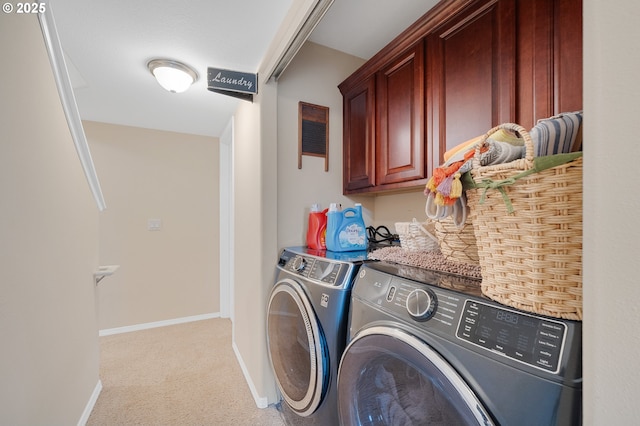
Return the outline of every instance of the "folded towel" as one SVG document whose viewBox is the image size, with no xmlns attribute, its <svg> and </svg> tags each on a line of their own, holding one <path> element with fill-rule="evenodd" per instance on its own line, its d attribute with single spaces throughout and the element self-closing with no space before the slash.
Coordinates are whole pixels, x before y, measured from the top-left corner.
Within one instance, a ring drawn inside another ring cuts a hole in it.
<svg viewBox="0 0 640 426">
<path fill-rule="evenodd" d="M 583 116 L 582 111 L 562 113 L 548 118 L 539 120 L 535 126 L 529 131 L 534 147 L 534 157 L 543 156 L 582 151 L 582 128 Z"/>
<path fill-rule="evenodd" d="M 444 153 L 443 157 L 446 162 L 450 162 L 449 161 L 453 156 L 462 152 L 466 152 L 467 149 L 472 147 L 482 140 L 483 136 L 484 135 L 480 135 L 462 143 L 457 145 Z M 456 159 L 451 161 L 457 161 Z"/>
<path fill-rule="evenodd" d="M 456 146 L 445 152 L 443 156 L 445 163 L 443 164 L 450 164 L 457 161 L 462 160 L 464 155 L 470 148 L 474 148 L 483 139 L 484 135 L 480 135 Z M 510 143 L 511 145 L 520 146 L 524 146 L 524 140 L 513 133 L 505 129 L 500 129 L 491 136 L 491 139 L 497 141 Z"/>
<path fill-rule="evenodd" d="M 525 148 L 523 145 L 519 146 L 515 146 L 509 143 L 489 139 L 486 144 L 489 148 L 481 157 L 481 165 L 485 166 L 497 164 L 506 163 L 524 157 L 525 152 Z"/>
<path fill-rule="evenodd" d="M 424 192 L 428 197 L 432 192 L 434 197 L 433 202 L 438 206 L 453 206 L 462 193 L 461 175 L 469 171 L 472 166 L 472 161 L 475 154 L 475 145 L 462 154 L 462 158 L 458 160 L 460 154 L 456 154 L 447 162 L 440 167 L 436 168 L 433 175 L 427 183 Z M 486 140 L 481 152 L 481 165 L 485 166 L 509 162 L 524 157 L 525 149 L 522 139 L 514 137 L 507 132 L 497 133 Z M 506 142 L 500 139 L 507 139 Z"/>
</svg>

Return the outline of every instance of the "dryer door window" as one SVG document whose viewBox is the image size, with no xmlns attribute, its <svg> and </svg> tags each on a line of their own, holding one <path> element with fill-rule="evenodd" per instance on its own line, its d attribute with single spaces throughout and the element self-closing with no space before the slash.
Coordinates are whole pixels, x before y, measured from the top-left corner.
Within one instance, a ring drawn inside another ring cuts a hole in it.
<svg viewBox="0 0 640 426">
<path fill-rule="evenodd" d="M 301 416 L 308 416 L 318 408 L 326 391 L 329 378 L 327 345 L 322 330 L 311 305 L 301 285 L 291 279 L 284 279 L 275 285 L 270 296 L 267 319 L 267 332 L 269 356 L 278 386 L 286 403 Z"/>
<path fill-rule="evenodd" d="M 338 399 L 340 419 L 343 425 L 489 425 L 493 424 L 486 410 L 476 396 L 450 365 L 438 354 L 421 340 L 398 329 L 386 327 L 371 327 L 356 336 L 347 348 L 342 358 L 338 375 Z"/>
</svg>

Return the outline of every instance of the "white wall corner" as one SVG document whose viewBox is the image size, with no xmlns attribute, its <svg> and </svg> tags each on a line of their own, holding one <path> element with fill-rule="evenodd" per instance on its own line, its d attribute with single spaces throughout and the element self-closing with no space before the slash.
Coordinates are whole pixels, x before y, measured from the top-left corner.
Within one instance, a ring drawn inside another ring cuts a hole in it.
<svg viewBox="0 0 640 426">
<path fill-rule="evenodd" d="M 86 405 L 81 417 L 78 422 L 78 426 L 85 426 L 98 399 L 102 389 L 102 384 L 100 379 L 99 379 L 89 400 Z"/>
<path fill-rule="evenodd" d="M 242 371 L 246 381 L 249 386 L 251 393 L 258 408 L 267 408 L 269 404 L 267 397 L 260 396 L 244 362 L 239 350 L 235 342 L 232 342 L 232 347 Z"/>
<path fill-rule="evenodd" d="M 120 327 L 99 330 L 99 337 L 136 331 L 144 330 L 161 327 L 174 325 L 203 320 L 218 318 L 220 317 L 220 312 L 204 314 L 199 315 L 152 322 Z"/>
</svg>

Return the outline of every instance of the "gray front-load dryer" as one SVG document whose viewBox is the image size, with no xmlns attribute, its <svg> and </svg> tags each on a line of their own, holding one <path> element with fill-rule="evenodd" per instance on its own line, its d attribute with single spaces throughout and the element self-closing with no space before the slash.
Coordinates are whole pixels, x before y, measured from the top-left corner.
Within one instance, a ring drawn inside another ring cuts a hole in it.
<svg viewBox="0 0 640 426">
<path fill-rule="evenodd" d="M 482 296 L 479 281 L 426 270 L 379 262 L 362 266 L 353 287 L 349 331 L 349 343 L 343 354 L 338 375 L 338 402 L 341 424 L 348 425 L 580 425 L 582 416 L 581 323 L 536 315 L 503 306 Z"/>
</svg>

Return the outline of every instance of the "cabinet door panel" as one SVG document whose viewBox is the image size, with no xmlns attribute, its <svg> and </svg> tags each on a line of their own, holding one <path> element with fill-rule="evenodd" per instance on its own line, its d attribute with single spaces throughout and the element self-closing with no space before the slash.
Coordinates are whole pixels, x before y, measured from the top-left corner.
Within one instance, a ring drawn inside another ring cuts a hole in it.
<svg viewBox="0 0 640 426">
<path fill-rule="evenodd" d="M 583 26 L 582 15 L 582 0 L 561 0 L 554 2 L 554 41 L 556 86 L 554 88 L 555 99 L 554 104 L 554 115 L 563 112 L 581 110 L 583 106 L 583 72 L 582 68 L 583 56 L 582 30 Z"/>
<path fill-rule="evenodd" d="M 346 192 L 374 186 L 375 180 L 374 152 L 375 148 L 373 140 L 374 134 L 374 80 L 371 78 L 364 81 L 343 95 L 344 99 L 343 111 L 344 117 L 343 172 L 343 191 Z"/>
<path fill-rule="evenodd" d="M 424 129 L 424 43 L 420 42 L 411 49 L 378 72 L 376 97 L 377 113 L 377 134 L 376 145 L 377 174 L 376 184 L 383 185 L 425 178 Z"/>
<path fill-rule="evenodd" d="M 462 142 L 484 133 L 497 124 L 514 120 L 515 113 L 515 8 L 512 0 L 502 0 L 498 2 L 490 2 L 469 9 L 428 36 L 429 83 L 431 93 L 429 107 L 433 114 L 432 134 L 434 147 L 434 167 L 441 163 L 444 152 Z"/>
<path fill-rule="evenodd" d="M 583 82 L 582 71 L 582 0 L 538 0 L 518 3 L 517 69 L 518 75 L 517 100 L 518 108 L 516 122 L 530 129 L 539 120 L 562 112 L 573 111 L 582 109 L 582 88 Z"/>
</svg>

